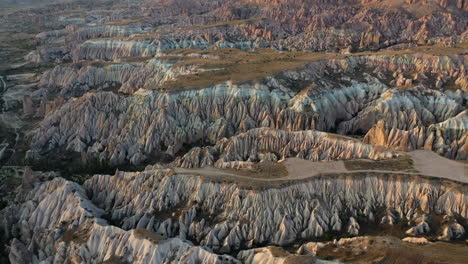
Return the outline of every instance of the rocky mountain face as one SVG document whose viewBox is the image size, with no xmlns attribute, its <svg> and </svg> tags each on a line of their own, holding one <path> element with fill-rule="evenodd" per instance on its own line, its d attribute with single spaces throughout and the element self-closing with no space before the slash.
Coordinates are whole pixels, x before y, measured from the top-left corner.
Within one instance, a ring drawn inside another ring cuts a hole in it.
<svg viewBox="0 0 468 264">
<path fill-rule="evenodd" d="M 266 244 L 282 246 L 291 244 L 298 240 L 318 238 L 327 233 L 334 232 L 359 235 L 363 227 L 376 225 L 391 226 L 408 223 L 407 233 L 418 236 L 441 233 L 439 239 L 450 240 L 465 237 L 465 228 L 456 221 L 468 217 L 466 186 L 456 185 L 422 177 L 408 177 L 404 175 L 375 173 L 340 175 L 327 175 L 298 182 L 278 183 L 276 188 L 269 189 L 240 187 L 235 183 L 214 183 L 199 176 L 178 174 L 171 169 L 148 167 L 145 171 L 136 173 L 117 172 L 114 176 L 96 175 L 81 185 L 59 178 L 43 183 L 36 182 L 33 189 L 22 189 L 15 205 L 4 209 L 3 227 L 7 237 L 17 237 L 11 242 L 10 259 L 13 263 L 46 261 L 52 263 L 68 261 L 101 262 L 109 259 L 142 263 L 157 261 L 165 262 L 171 259 L 177 262 L 194 263 L 206 261 L 210 263 L 239 263 L 235 258 L 216 254 L 206 248 L 210 248 L 219 254 L 233 252 Z M 252 251 L 239 251 L 237 258 L 241 260 L 251 259 Z M 435 214 L 445 217 L 438 223 Z M 189 239 L 199 246 L 185 241 Z"/>
<path fill-rule="evenodd" d="M 392 87 L 391 83 L 397 84 L 404 73 L 417 68 L 420 75 L 433 73 L 460 82 L 466 77 L 464 58 L 460 56 L 437 58 L 431 56 L 409 57 L 413 66 L 391 66 L 383 70 L 380 60 L 387 59 L 380 56 L 312 63 L 299 70 L 289 70 L 276 77 L 269 77 L 261 82 L 241 84 L 224 83 L 210 87 L 184 90 L 175 92 L 171 90 L 145 90 L 141 88 L 130 96 L 116 94 L 112 92 L 83 93 L 82 89 L 87 89 L 97 83 L 104 90 L 113 83 L 123 83 L 118 91 L 127 92 L 129 86 L 135 86 L 135 80 L 148 88 L 183 74 L 169 65 L 159 65 L 155 68 L 138 70 L 141 66 L 110 66 L 104 70 L 91 66 L 77 72 L 69 68 L 54 69 L 46 73 L 40 81 L 50 87 L 64 87 L 59 91 L 65 95 L 72 93 L 74 87 L 79 87 L 78 94 L 84 94 L 77 99 L 68 101 L 54 111 L 48 111 L 32 139 L 32 148 L 28 155 L 34 157 L 61 147 L 84 153 L 118 164 L 129 162 L 137 164 L 144 162 L 154 153 L 164 152 L 172 156 L 180 152 L 183 146 L 201 142 L 214 145 L 220 140 L 254 128 L 267 127 L 289 131 L 296 131 L 316 129 L 322 131 L 366 135 L 367 142 L 375 142 L 376 133 L 371 130 L 380 120 L 392 128 L 404 131 L 422 130 L 434 131 L 425 133 L 414 147 L 402 145 L 402 149 L 428 148 L 453 159 L 466 159 L 465 143 L 466 139 L 466 94 L 463 88 L 456 91 L 431 89 L 424 79 L 420 80 L 416 78 L 414 86 L 402 89 Z M 352 77 L 360 66 L 370 70 L 357 80 Z M 59 77 L 47 82 L 48 76 L 55 76 L 59 71 L 59 76 L 76 83 L 70 84 Z M 445 63 L 454 68 L 439 70 Z M 53 93 L 48 89 L 42 88 L 43 94 Z M 388 83 L 389 75 L 398 77 Z M 404 57 L 391 59 L 397 60 L 408 57 Z"/>
<path fill-rule="evenodd" d="M 15 3 L 0 1 L 0 110 L 0 262 L 21 263 L 344 263 L 430 263 L 466 263 L 468 217 L 467 173 L 468 145 L 468 2 L 463 0 L 441 1 L 274 0 L 209 0 L 69 1 Z M 444 252 L 450 247 L 453 258 L 440 257 L 433 252 Z"/>
</svg>

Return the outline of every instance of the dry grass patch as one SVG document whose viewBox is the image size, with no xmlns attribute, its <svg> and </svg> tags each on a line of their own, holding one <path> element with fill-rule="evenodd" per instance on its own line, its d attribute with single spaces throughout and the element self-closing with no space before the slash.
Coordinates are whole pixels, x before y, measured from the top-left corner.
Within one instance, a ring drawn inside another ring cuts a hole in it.
<svg viewBox="0 0 468 264">
<path fill-rule="evenodd" d="M 375 170 L 396 171 L 417 172 L 413 166 L 413 160 L 409 158 L 402 158 L 404 159 L 381 160 L 382 161 L 360 160 L 352 160 L 344 161 L 345 166 L 347 170 L 353 171 L 360 170 Z"/>
<path fill-rule="evenodd" d="M 190 75 L 179 76 L 176 80 L 166 82 L 162 87 L 169 89 L 181 87 L 196 87 L 213 85 L 227 81 L 238 83 L 275 75 L 283 71 L 297 68 L 309 62 L 330 58 L 338 58 L 339 54 L 323 53 L 297 52 L 279 52 L 269 49 L 261 49 L 251 52 L 243 51 L 236 49 L 224 49 L 220 50 L 198 51 L 200 50 L 179 50 L 160 58 L 168 60 L 178 60 L 174 67 L 185 67 L 191 65 L 195 65 L 208 71 Z M 201 55 L 198 57 L 192 57 L 186 56 L 193 53 Z"/>
<path fill-rule="evenodd" d="M 197 174 L 203 179 L 210 182 L 231 183 L 237 184 L 240 188 L 255 189 L 259 189 L 275 187 L 290 181 L 287 180 L 288 172 L 286 167 L 283 163 L 267 161 L 255 163 L 251 169 L 225 169 L 211 168 L 210 173 L 204 172 L 202 168 Z"/>
<path fill-rule="evenodd" d="M 407 263 L 416 264 L 434 264 L 451 263 L 455 264 L 468 263 L 468 247 L 466 244 L 458 243 L 437 242 L 424 245 L 420 245 L 403 242 L 398 238 L 390 236 L 376 236 L 374 237 L 368 237 L 368 239 L 362 242 L 357 241 L 343 246 L 337 246 L 330 244 L 318 250 L 317 256 L 322 259 L 333 259 L 354 264 L 368 264 L 372 263 L 387 264 Z"/>
<path fill-rule="evenodd" d="M 145 62 L 149 60 L 153 59 L 153 57 L 137 56 L 133 57 L 128 57 L 129 56 L 125 57 L 119 57 L 117 61 L 118 62 L 129 62 L 127 63 L 136 62 Z"/>
<path fill-rule="evenodd" d="M 284 71 L 296 69 L 301 67 L 308 63 L 326 59 L 343 59 L 349 56 L 380 55 L 391 56 L 419 53 L 428 54 L 438 56 L 452 54 L 466 54 L 468 50 L 468 44 L 464 43 L 453 47 L 431 46 L 421 46 L 405 50 L 387 50 L 375 52 L 361 52 L 350 54 L 342 54 L 329 52 L 317 53 L 297 51 L 281 52 L 270 49 L 260 49 L 253 51 L 244 51 L 232 48 L 216 50 L 199 50 L 185 49 L 173 51 L 159 58 L 175 62 L 175 67 L 183 67 L 194 65 L 207 71 L 195 74 L 179 76 L 176 80 L 168 81 L 161 88 L 171 89 L 185 87 L 204 87 L 228 81 L 235 83 L 241 83 L 247 81 L 251 81 L 269 76 L 273 76 Z"/>
<path fill-rule="evenodd" d="M 286 264 L 312 264 L 317 262 L 315 261 L 317 261 L 315 257 L 311 255 L 291 255 L 287 257 L 286 257 L 283 263 Z"/>
<path fill-rule="evenodd" d="M 285 177 L 289 174 L 288 173 L 286 166 L 282 163 L 275 162 L 269 161 L 264 161 L 257 163 L 254 166 L 254 170 L 251 172 L 255 178 L 280 178 Z"/>
<path fill-rule="evenodd" d="M 90 230 L 77 228 L 75 227 L 76 228 L 69 229 L 65 231 L 62 235 L 62 240 L 67 243 L 72 243 L 70 242 L 80 245 L 86 243 L 90 235 L 89 231 Z"/>
<path fill-rule="evenodd" d="M 274 257 L 286 257 L 290 255 L 287 251 L 281 248 L 274 246 L 273 246 L 266 247 Z"/>
<path fill-rule="evenodd" d="M 134 236 L 139 239 L 145 239 L 149 240 L 154 243 L 157 243 L 165 239 L 165 238 L 150 231 L 146 229 L 140 228 L 139 229 L 135 229 L 133 232 Z"/>
<path fill-rule="evenodd" d="M 137 17 L 139 18 L 125 19 L 113 21 L 108 22 L 103 24 L 103 25 L 118 26 L 128 25 L 134 23 L 140 22 L 143 21 L 144 18 L 142 17 Z"/>
<path fill-rule="evenodd" d="M 462 55 L 468 54 L 468 42 L 465 43 L 461 43 L 453 46 L 447 47 L 439 45 L 423 45 L 407 49 L 397 50 L 383 50 L 375 52 L 371 51 L 359 52 L 348 54 L 346 56 L 351 56 L 374 55 L 383 55 L 387 56 L 400 55 L 419 53 L 421 53 L 435 56 L 439 56 L 455 54 Z"/>
<path fill-rule="evenodd" d="M 82 60 L 82 61 L 66 63 L 62 64 L 65 66 L 72 67 L 79 69 L 85 67 L 90 67 L 103 68 L 110 65 L 114 64 L 114 62 L 107 61 L 103 61 L 95 60 L 94 61 Z"/>
<path fill-rule="evenodd" d="M 217 27 L 225 27 L 241 25 L 246 24 L 252 24 L 260 21 L 262 19 L 258 18 L 251 18 L 249 19 L 235 20 L 222 22 L 210 24 L 202 25 L 197 25 L 180 28 L 175 30 L 177 32 L 192 30 L 199 30 Z"/>
<path fill-rule="evenodd" d="M 390 248 L 386 250 L 384 254 L 383 259 L 381 262 L 383 264 L 397 264 L 402 263 L 423 264 L 427 264 L 434 263 L 430 257 L 425 256 L 419 252 L 404 247 L 402 248 Z"/>
<path fill-rule="evenodd" d="M 270 161 L 263 161 L 254 164 L 251 169 L 222 169 L 225 171 L 235 175 L 252 178 L 253 179 L 274 179 L 283 178 L 289 175 L 286 166 L 282 163 Z"/>
<path fill-rule="evenodd" d="M 457 264 L 468 263 L 468 255 L 467 251 L 468 249 L 466 245 L 438 242 L 420 246 L 422 245 L 407 244 L 407 243 L 395 248 L 389 248 L 377 250 L 371 250 L 364 255 L 367 257 L 374 255 L 374 260 L 380 260 L 375 262 L 366 262 L 369 263 L 396 264 L 404 263 L 419 264 L 435 264 L 450 263 Z M 357 258 L 353 261 L 349 263 L 364 263 Z"/>
</svg>

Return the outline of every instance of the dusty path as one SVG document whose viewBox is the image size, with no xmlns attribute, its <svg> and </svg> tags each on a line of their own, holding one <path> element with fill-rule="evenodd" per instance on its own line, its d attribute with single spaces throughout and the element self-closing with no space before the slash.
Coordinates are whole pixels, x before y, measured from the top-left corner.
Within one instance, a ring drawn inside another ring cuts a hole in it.
<svg viewBox="0 0 468 264">
<path fill-rule="evenodd" d="M 431 176 L 436 177 L 446 178 L 457 181 L 462 182 L 468 183 L 468 164 L 457 161 L 452 160 L 442 157 L 431 151 L 427 150 L 416 150 L 409 153 L 414 163 L 413 166 L 423 175 Z"/>
<path fill-rule="evenodd" d="M 408 153 L 414 161 L 414 168 L 420 172 L 415 172 L 376 170 L 347 170 L 344 165 L 344 161 L 316 162 L 295 158 L 290 158 L 285 160 L 283 164 L 285 165 L 288 171 L 288 176 L 276 178 L 258 178 L 246 176 L 238 174 L 231 170 L 220 169 L 213 167 L 209 167 L 194 169 L 174 168 L 176 173 L 185 174 L 192 174 L 213 177 L 229 177 L 241 180 L 248 180 L 263 181 L 267 182 L 305 179 L 322 175 L 328 173 L 346 173 L 373 172 L 412 175 L 421 175 L 440 178 L 444 178 L 464 183 L 468 183 L 468 175 L 465 175 L 468 166 L 462 163 L 444 158 L 439 156 L 434 152 L 423 150 L 419 150 Z"/>
</svg>

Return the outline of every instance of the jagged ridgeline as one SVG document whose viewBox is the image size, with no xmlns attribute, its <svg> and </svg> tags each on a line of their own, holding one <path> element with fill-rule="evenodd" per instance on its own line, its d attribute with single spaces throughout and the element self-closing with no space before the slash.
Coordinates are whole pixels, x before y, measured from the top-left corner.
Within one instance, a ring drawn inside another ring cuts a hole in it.
<svg viewBox="0 0 468 264">
<path fill-rule="evenodd" d="M 0 239 L 0 263 L 425 263 L 468 263 L 468 188 L 468 62 L 468 0 L 384 0 L 368 1 L 346 0 L 99 0 L 16 1 L 0 0 Z"/>
</svg>

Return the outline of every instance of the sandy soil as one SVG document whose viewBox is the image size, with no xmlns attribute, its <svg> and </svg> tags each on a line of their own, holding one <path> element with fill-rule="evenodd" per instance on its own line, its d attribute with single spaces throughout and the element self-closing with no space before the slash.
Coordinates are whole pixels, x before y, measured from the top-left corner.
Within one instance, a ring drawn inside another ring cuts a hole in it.
<svg viewBox="0 0 468 264">
<path fill-rule="evenodd" d="M 436 177 L 445 178 L 461 182 L 468 183 L 468 176 L 467 172 L 468 168 L 468 165 L 461 162 L 448 159 L 444 158 L 433 152 L 428 150 L 417 150 L 408 153 L 411 157 L 414 162 L 413 166 L 423 175 Z"/>
<path fill-rule="evenodd" d="M 289 173 L 288 178 L 291 179 L 302 179 L 306 178 L 320 175 L 326 173 L 345 173 L 349 171 L 346 169 L 343 161 L 335 161 L 319 162 L 315 162 L 298 158 L 289 158 L 284 161 L 284 165 L 285 165 Z"/>
</svg>

